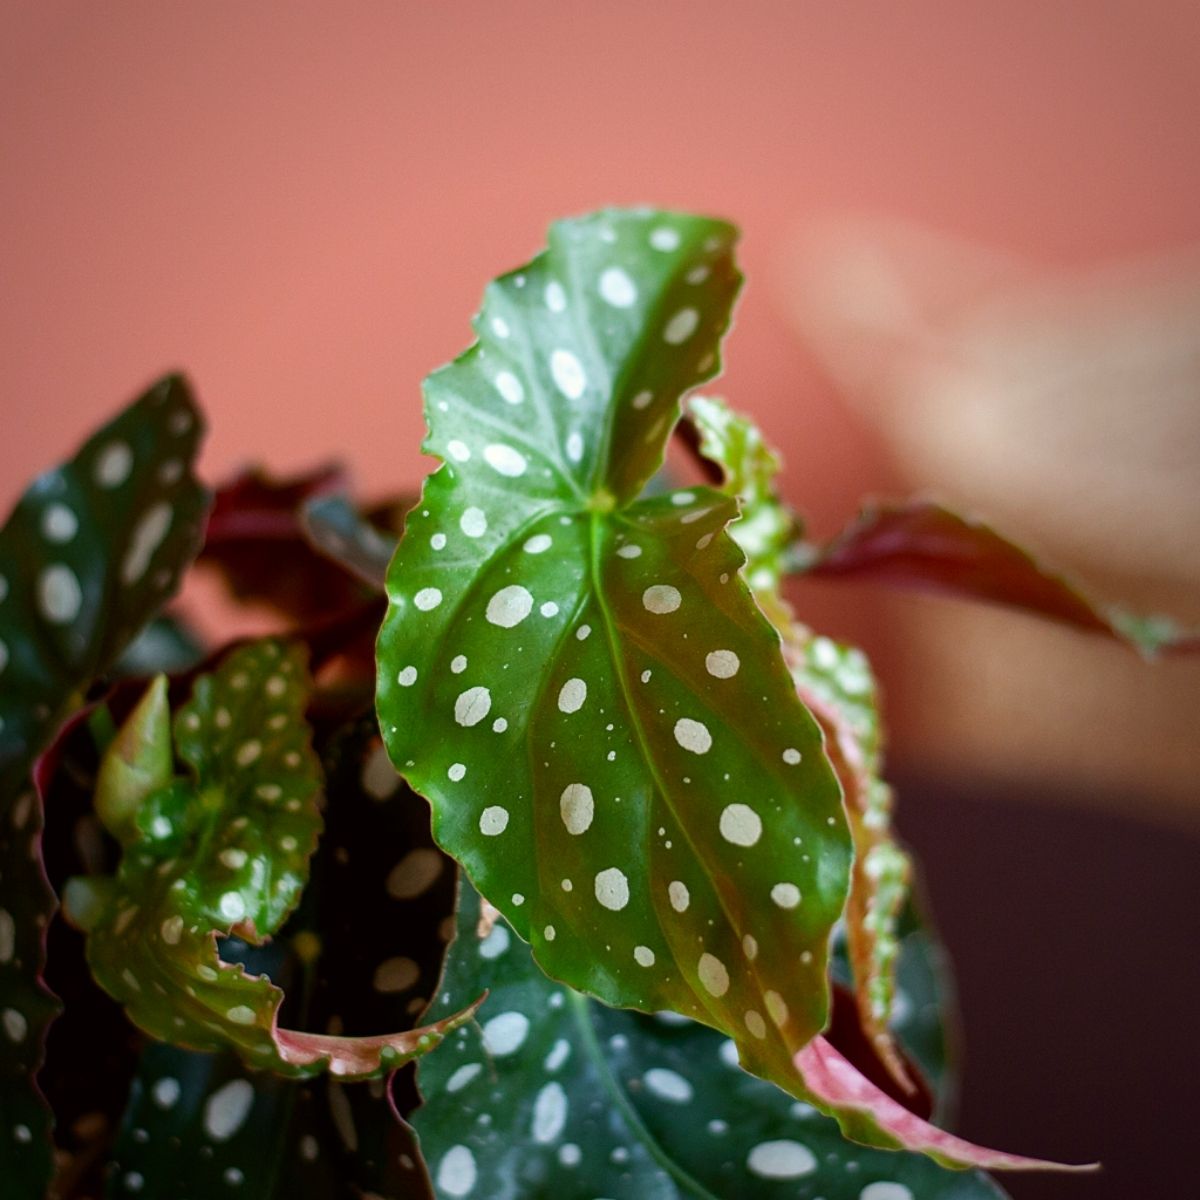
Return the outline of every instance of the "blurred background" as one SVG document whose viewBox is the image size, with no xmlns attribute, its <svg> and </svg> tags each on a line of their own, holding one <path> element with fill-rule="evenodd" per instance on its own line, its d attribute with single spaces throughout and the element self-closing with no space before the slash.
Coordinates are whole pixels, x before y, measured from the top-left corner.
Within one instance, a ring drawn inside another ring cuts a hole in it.
<svg viewBox="0 0 1200 1200">
<path fill-rule="evenodd" d="M 0 441 L 0 498 L 6 509 L 28 479 L 166 368 L 185 369 L 212 419 L 204 466 L 213 480 L 254 458 L 281 472 L 343 458 L 367 497 L 414 486 L 422 475 L 419 380 L 464 347 L 485 280 L 536 252 L 551 218 L 607 204 L 644 202 L 727 215 L 743 227 L 746 288 L 718 390 L 758 418 L 787 458 L 786 490 L 824 537 L 850 516 L 863 494 L 935 493 L 984 514 L 1110 598 L 1200 624 L 1200 15 L 1194 0 L 845 3 L 511 3 L 63 4 L 0 4 L 0 354 L 5 432 Z M 869 649 L 886 686 L 902 829 L 926 859 L 929 891 L 961 973 L 968 1057 L 961 1126 L 971 1136 L 1028 1153 L 1108 1162 L 1104 1178 L 1012 1181 L 1016 1198 L 1195 1194 L 1195 1171 L 1180 1148 L 1200 1057 L 1192 1011 L 1196 970 L 1185 950 L 1200 944 L 1194 881 L 1200 843 L 1200 663 L 1141 664 L 1129 651 L 1004 612 L 811 582 L 794 594 L 807 621 Z M 208 623 L 226 618 L 201 589 Z"/>
</svg>

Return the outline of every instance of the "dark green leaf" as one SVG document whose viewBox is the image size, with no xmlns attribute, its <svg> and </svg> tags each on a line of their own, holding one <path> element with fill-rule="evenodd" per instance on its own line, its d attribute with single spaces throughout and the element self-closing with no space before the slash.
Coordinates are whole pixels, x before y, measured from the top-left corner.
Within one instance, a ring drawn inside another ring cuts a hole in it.
<svg viewBox="0 0 1200 1200">
<path fill-rule="evenodd" d="M 1148 656 L 1200 652 L 1200 634 L 1182 629 L 1165 617 L 1142 617 L 1094 601 L 1073 583 L 1040 563 L 1032 555 L 977 518 L 961 515 L 935 502 L 919 499 L 903 503 L 868 506 L 846 529 L 824 546 L 800 545 L 793 550 L 793 568 L 817 577 L 849 578 L 990 601 L 1022 609 L 1068 625 L 1124 641 Z"/>
<path fill-rule="evenodd" d="M 39 477 L 25 492 L 0 534 L 0 861 L 5 899 L 0 908 L 0 1005 L 8 1035 L 0 1039 L 0 1141 L 4 1176 L 17 1196 L 40 1196 L 50 1167 L 49 1115 L 33 1090 L 47 1025 L 55 1011 L 55 1001 L 40 981 L 45 926 L 55 905 L 40 860 L 42 811 L 28 779 L 34 761 L 90 683 L 105 672 L 172 593 L 198 548 L 207 495 L 190 472 L 203 426 L 185 382 L 177 376 L 163 380 L 92 437 L 71 460 Z"/>
<path fill-rule="evenodd" d="M 431 1014 L 448 1010 L 479 986 L 491 989 L 477 1026 L 461 1028 L 420 1065 L 419 1079 L 426 1103 L 413 1120 L 441 1200 L 520 1200 L 607 1197 L 619 1200 L 733 1197 L 845 1200 L 993 1200 L 1003 1193 L 980 1173 L 947 1172 L 920 1155 L 866 1149 L 843 1141 L 835 1122 L 738 1068 L 733 1044 L 701 1025 L 671 1015 L 647 1016 L 605 1008 L 546 978 L 502 921 L 482 943 L 476 935 L 479 897 L 464 883 L 458 922 L 437 1004 Z M 922 952 L 920 940 L 905 949 L 906 957 Z M 897 1025 L 902 1037 L 915 1007 Z"/>
<path fill-rule="evenodd" d="M 453 866 L 431 843 L 427 805 L 403 787 L 384 754 L 372 719 L 358 723 L 332 739 L 321 753 L 327 776 L 326 826 L 300 907 L 271 947 L 273 960 L 266 963 L 263 950 L 248 950 L 243 959 L 249 968 L 271 971 L 274 981 L 288 990 L 289 1019 L 307 1027 L 336 1027 L 348 1032 L 411 1026 L 436 988 L 455 895 Z M 428 1192 L 408 1127 L 396 1118 L 380 1080 L 354 1087 L 328 1077 L 299 1082 L 250 1071 L 228 1055 L 213 1057 L 153 1044 L 147 1048 L 115 1152 L 113 1194 L 120 1197 L 130 1172 L 140 1179 L 145 1195 L 175 1195 L 176 1180 L 188 1180 L 190 1197 L 229 1195 L 230 1180 L 240 1180 L 241 1194 L 261 1200 L 329 1200 L 346 1195 L 415 1200 Z M 246 1092 L 237 1079 L 253 1085 L 253 1098 L 241 1123 L 214 1139 L 206 1111 Z M 389 1085 L 400 1108 L 410 1107 L 410 1080 L 398 1076 Z"/>
<path fill-rule="evenodd" d="M 751 1070 L 797 1087 L 792 1055 L 826 1022 L 826 941 L 845 899 L 851 852 L 838 789 L 815 723 L 798 700 L 773 631 L 739 575 L 744 556 L 724 530 L 737 510 L 728 498 L 702 488 L 641 501 L 636 496 L 659 465 L 684 391 L 712 375 L 739 279 L 730 254 L 735 231 L 718 221 L 643 211 L 609 211 L 552 227 L 549 252 L 490 286 L 476 326 L 481 342 L 426 382 L 427 448 L 447 461 L 426 483 L 388 575 L 390 610 L 380 638 L 379 720 L 394 762 L 433 806 L 435 835 L 524 939 L 545 971 L 616 1005 L 687 1013 L 732 1035 Z"/>
<path fill-rule="evenodd" d="M 220 961 L 216 939 L 234 934 L 254 944 L 274 934 L 298 901 L 321 827 L 319 804 L 322 775 L 304 718 L 310 688 L 301 647 L 269 639 L 234 650 L 215 673 L 198 678 L 192 700 L 176 715 L 174 747 L 190 769 L 188 778 L 174 777 L 164 685 L 156 682 L 123 727 L 101 763 L 96 811 L 125 849 L 117 876 L 73 880 L 66 893 L 69 914 L 88 934 L 88 960 L 98 981 L 142 1030 L 171 1043 L 209 1052 L 232 1046 L 249 1064 L 300 1078 L 326 1069 L 343 1078 L 363 1078 L 389 1070 L 436 1044 L 454 1021 L 435 1028 L 378 1036 L 317 1035 L 277 1028 L 283 993 L 266 978 Z"/>
</svg>

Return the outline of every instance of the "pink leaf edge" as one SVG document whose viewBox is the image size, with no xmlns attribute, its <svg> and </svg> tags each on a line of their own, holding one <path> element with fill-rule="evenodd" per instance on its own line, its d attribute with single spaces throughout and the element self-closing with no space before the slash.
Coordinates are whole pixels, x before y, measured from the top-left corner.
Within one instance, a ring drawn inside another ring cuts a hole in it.
<svg viewBox="0 0 1200 1200">
<path fill-rule="evenodd" d="M 395 1034 L 347 1037 L 283 1029 L 273 1024 L 272 1036 L 283 1061 L 294 1066 L 309 1067 L 326 1058 L 330 1074 L 338 1077 L 365 1078 L 376 1074 L 383 1065 L 383 1052 L 389 1048 L 406 1059 L 430 1049 L 446 1035 L 473 1017 L 486 998 L 486 992 L 473 1003 L 456 1013 L 435 1023 Z"/>
<path fill-rule="evenodd" d="M 1049 1170 L 1063 1172 L 1091 1172 L 1099 1169 L 1100 1163 L 1071 1165 L 1006 1153 L 982 1147 L 941 1130 L 908 1111 L 867 1079 L 824 1038 L 819 1035 L 794 1056 L 794 1062 L 808 1091 L 851 1127 L 842 1130 L 857 1139 L 855 1129 L 878 1130 L 902 1148 L 926 1153 L 946 1165 L 960 1167 L 977 1167 L 993 1170 Z"/>
</svg>

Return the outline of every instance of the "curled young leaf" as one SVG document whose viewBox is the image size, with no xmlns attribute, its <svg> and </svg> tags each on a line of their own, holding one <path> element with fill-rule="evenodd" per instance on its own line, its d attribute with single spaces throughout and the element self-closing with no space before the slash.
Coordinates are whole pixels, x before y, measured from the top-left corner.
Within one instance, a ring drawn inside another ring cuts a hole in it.
<svg viewBox="0 0 1200 1200">
<path fill-rule="evenodd" d="M 719 468 L 723 477 L 722 490 L 739 501 L 740 518 L 730 527 L 730 535 L 747 556 L 743 573 L 770 617 L 776 614 L 763 601 L 773 597 L 777 602 L 787 565 L 787 552 L 801 532 L 800 521 L 779 495 L 774 482 L 782 464 L 776 452 L 767 444 L 756 424 L 743 414 L 734 411 L 718 398 L 695 396 L 688 401 L 687 415 L 698 434 L 698 453 Z"/>
<path fill-rule="evenodd" d="M 918 499 L 904 503 L 875 505 L 865 508 L 851 524 L 824 546 L 800 545 L 793 548 L 792 568 L 815 577 L 850 578 L 994 602 L 1031 612 L 1058 622 L 1126 642 L 1147 657 L 1200 652 L 1200 634 L 1180 629 L 1170 618 L 1140 616 L 1091 600 L 1082 590 L 978 518 L 962 515 L 934 501 Z"/>
<path fill-rule="evenodd" d="M 390 609 L 380 636 L 378 702 L 381 728 L 396 767 L 432 802 L 435 835 L 532 949 L 545 971 L 614 1005 L 685 1013 L 728 1033 L 752 1071 L 796 1087 L 792 1055 L 826 1023 L 828 934 L 845 901 L 851 851 L 839 791 L 815 723 L 798 699 L 773 630 L 740 575 L 745 556 L 724 529 L 737 512 L 733 502 L 706 487 L 637 499 L 661 461 L 682 393 L 711 376 L 740 279 L 732 260 L 733 229 L 719 221 L 639 210 L 609 211 L 552 226 L 549 251 L 491 285 L 476 324 L 481 341 L 426 382 L 427 450 L 445 459 L 412 511 L 388 576 Z"/>
<path fill-rule="evenodd" d="M 671 1200 L 751 1196 L 765 1200 L 818 1196 L 830 1200 L 998 1200 L 1004 1193 L 981 1173 L 949 1172 L 921 1155 L 867 1149 L 845 1142 L 834 1122 L 738 1067 L 733 1044 L 708 1028 L 667 1013 L 649 1016 L 606 1008 L 545 977 L 501 919 L 485 939 L 476 937 L 479 897 L 463 883 L 457 925 L 432 1018 L 482 987 L 490 989 L 478 1025 L 461 1028 L 419 1066 L 419 1083 L 425 1102 L 412 1119 L 441 1200 L 523 1200 L 530 1196 Z M 905 955 L 918 956 L 925 945 L 918 939 Z M 897 1025 L 902 1036 L 915 1011 Z"/>
<path fill-rule="evenodd" d="M 133 1023 L 159 1039 L 197 1050 L 235 1049 L 248 1064 L 298 1078 L 326 1070 L 345 1079 L 369 1077 L 391 1069 L 434 1046 L 469 1011 L 433 1027 L 386 1035 L 346 1037 L 281 1029 L 277 1020 L 283 993 L 266 978 L 220 958 L 216 939 L 234 934 L 255 944 L 275 934 L 300 897 L 320 830 L 321 765 L 312 751 L 304 714 L 310 688 L 301 647 L 269 638 L 233 651 L 215 673 L 198 678 L 192 699 L 174 718 L 174 746 L 190 773 L 184 778 L 164 771 L 161 753 L 169 718 L 161 685 L 155 684 L 124 726 L 101 764 L 97 806 L 100 817 L 125 848 L 117 876 L 73 880 L 65 895 L 69 916 L 87 932 L 87 957 L 99 984 L 124 1006 Z"/>
<path fill-rule="evenodd" d="M 818 1037 L 796 1055 L 796 1065 L 805 1082 L 805 1086 L 818 1103 L 836 1114 L 840 1127 L 847 1136 L 868 1145 L 889 1145 L 895 1148 L 920 1151 L 936 1161 L 952 1167 L 974 1166 L 992 1170 L 1049 1170 L 1065 1172 L 1084 1172 L 1096 1170 L 1099 1164 L 1073 1166 L 1011 1154 L 982 1147 L 937 1128 L 912 1113 L 863 1076 L 823 1037 Z"/>
<path fill-rule="evenodd" d="M 0 904 L 0 1010 L 7 1036 L 0 1037 L 0 1125 L 5 1141 L 4 1175 L 18 1194 L 41 1195 L 51 1167 L 50 1117 L 34 1088 L 46 1030 L 57 1004 L 41 981 L 45 929 L 56 903 L 40 862 L 42 810 L 29 779 L 32 765 L 86 688 L 107 670 L 170 596 L 198 548 L 207 495 L 191 472 L 203 425 L 185 381 L 173 375 L 161 381 L 88 440 L 72 459 L 40 476 L 23 495 L 0 533 L 0 869 L 5 894 Z"/>
</svg>

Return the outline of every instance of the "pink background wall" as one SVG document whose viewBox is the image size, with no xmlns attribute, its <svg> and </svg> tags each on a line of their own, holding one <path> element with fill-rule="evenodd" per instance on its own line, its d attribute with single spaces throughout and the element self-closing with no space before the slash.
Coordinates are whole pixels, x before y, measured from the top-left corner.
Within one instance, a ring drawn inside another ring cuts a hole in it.
<svg viewBox="0 0 1200 1200">
<path fill-rule="evenodd" d="M 27 479 L 164 368 L 184 367 L 212 418 L 205 467 L 213 479 L 252 456 L 283 470 L 341 456 L 369 492 L 413 484 L 421 476 L 419 379 L 469 343 L 468 321 L 486 279 L 538 249 L 550 218 L 605 203 L 642 201 L 727 214 L 745 228 L 743 259 L 749 276 L 721 390 L 757 415 L 788 456 L 790 490 L 828 531 L 866 490 L 899 482 L 882 441 L 839 399 L 789 325 L 782 258 L 793 233 L 819 214 L 881 210 L 1057 265 L 1175 247 L 1200 239 L 1200 12 L 1194 0 L 844 2 L 468 3 L 43 3 L 3 4 L 0 37 L 0 374 L 5 422 L 0 445 L 0 499 L 7 505 Z M 820 595 L 810 611 L 894 662 L 871 600 Z"/>
</svg>

